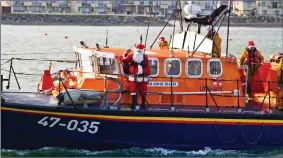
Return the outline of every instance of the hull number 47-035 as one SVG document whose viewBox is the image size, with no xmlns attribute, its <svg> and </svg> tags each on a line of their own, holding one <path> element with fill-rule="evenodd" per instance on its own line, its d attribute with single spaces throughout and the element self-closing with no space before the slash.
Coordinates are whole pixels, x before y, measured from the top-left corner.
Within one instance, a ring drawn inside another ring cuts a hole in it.
<svg viewBox="0 0 283 158">
<path fill-rule="evenodd" d="M 100 123 L 101 122 L 90 121 L 82 120 L 84 121 L 72 120 L 71 120 L 67 123 L 60 122 L 61 120 L 61 118 L 45 116 L 45 117 L 38 121 L 38 124 L 40 124 L 43 126 L 47 126 L 51 128 L 58 126 L 66 127 L 66 129 L 72 131 L 76 130 L 79 132 L 87 132 L 91 134 L 94 134 L 98 132 L 98 126 Z"/>
</svg>

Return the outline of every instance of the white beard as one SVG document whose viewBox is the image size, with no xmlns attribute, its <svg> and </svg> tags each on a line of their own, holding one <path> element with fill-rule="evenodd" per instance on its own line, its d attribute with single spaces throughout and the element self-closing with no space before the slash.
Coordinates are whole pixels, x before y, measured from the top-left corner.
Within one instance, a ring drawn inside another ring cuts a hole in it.
<svg viewBox="0 0 283 158">
<path fill-rule="evenodd" d="M 141 63 L 144 59 L 144 57 L 143 53 L 140 53 L 135 51 L 133 56 L 133 60 L 137 63 Z M 137 74 L 142 74 L 143 73 L 143 69 L 141 65 L 138 65 L 138 70 Z"/>
<path fill-rule="evenodd" d="M 135 62 L 140 63 L 143 61 L 143 56 L 144 58 L 143 53 L 134 52 L 133 59 Z"/>
</svg>

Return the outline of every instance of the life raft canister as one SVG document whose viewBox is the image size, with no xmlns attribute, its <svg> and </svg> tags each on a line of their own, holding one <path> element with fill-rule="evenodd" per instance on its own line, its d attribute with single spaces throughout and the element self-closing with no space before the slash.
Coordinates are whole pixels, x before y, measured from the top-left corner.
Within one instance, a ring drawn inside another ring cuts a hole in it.
<svg viewBox="0 0 283 158">
<path fill-rule="evenodd" d="M 50 72 L 50 70 L 44 70 L 44 73 L 42 77 L 41 78 L 40 84 L 39 82 L 37 89 L 39 91 L 43 91 L 54 88 L 54 86 L 52 78 Z"/>
</svg>

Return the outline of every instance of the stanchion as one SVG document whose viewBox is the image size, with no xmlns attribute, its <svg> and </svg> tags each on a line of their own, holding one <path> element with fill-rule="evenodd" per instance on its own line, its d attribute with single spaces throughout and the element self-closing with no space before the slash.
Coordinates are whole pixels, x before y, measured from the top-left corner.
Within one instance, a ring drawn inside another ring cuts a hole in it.
<svg viewBox="0 0 283 158">
<path fill-rule="evenodd" d="M 174 100 L 173 89 L 172 81 L 173 79 L 172 75 L 170 79 L 171 79 L 171 109 L 169 110 L 174 111 L 175 111 L 174 102 L 173 104 Z"/>
<path fill-rule="evenodd" d="M 208 103 L 208 94 L 207 96 L 208 89 L 207 82 L 207 78 L 205 79 L 205 83 L 206 87 L 205 85 L 206 93 L 206 112 L 209 112 Z"/>
<path fill-rule="evenodd" d="M 238 113 L 241 113 L 240 104 L 240 96 L 239 85 L 239 81 L 237 78 L 237 97 L 238 109 Z"/>
</svg>

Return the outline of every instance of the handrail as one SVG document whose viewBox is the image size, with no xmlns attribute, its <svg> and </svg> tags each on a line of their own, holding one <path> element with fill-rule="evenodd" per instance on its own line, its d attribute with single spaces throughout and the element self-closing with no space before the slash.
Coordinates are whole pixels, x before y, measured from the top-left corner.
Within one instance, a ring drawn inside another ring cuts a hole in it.
<svg viewBox="0 0 283 158">
<path fill-rule="evenodd" d="M 113 105 L 116 106 L 120 103 L 121 99 L 122 99 L 123 87 L 121 83 L 118 79 L 110 77 L 105 76 L 103 79 L 97 79 L 100 80 L 104 80 L 104 84 L 105 90 L 104 88 L 104 93 L 103 95 L 107 96 L 108 93 L 119 93 L 120 95 L 118 99 L 117 100 Z M 106 80 L 111 80 L 117 83 L 119 87 L 117 89 L 111 90 L 106 90 Z"/>
<path fill-rule="evenodd" d="M 205 92 L 191 92 L 193 91 L 185 92 L 173 92 L 173 79 L 172 77 L 168 78 L 169 77 L 151 77 L 151 79 L 159 78 L 163 78 L 168 80 L 170 79 L 171 87 L 170 85 L 171 89 L 170 92 L 148 92 L 148 94 L 159 95 L 166 94 L 170 94 L 171 96 L 171 111 L 174 111 L 175 107 L 173 96 L 174 95 L 206 95 L 206 112 L 209 112 L 208 103 L 208 94 L 210 95 L 214 103 L 218 110 L 220 110 L 214 97 L 216 96 L 223 97 L 237 97 L 237 103 L 238 113 L 241 113 L 240 103 L 240 97 L 246 97 L 245 95 L 243 96 L 240 95 L 239 90 L 240 84 L 239 79 L 235 80 L 227 79 L 221 79 L 222 82 L 226 81 L 233 82 L 237 81 L 237 88 L 236 86 L 237 91 L 237 95 L 233 96 L 229 95 L 230 94 L 234 92 L 232 91 L 211 91 L 208 86 L 207 83 L 208 80 L 215 80 L 212 78 L 174 78 L 174 80 L 181 80 L 183 79 L 188 80 L 186 79 L 193 80 L 205 80 L 206 88 Z M 104 87 L 106 84 L 106 80 L 111 80 L 117 83 L 119 87 L 117 89 L 108 91 L 105 86 L 105 88 L 103 92 L 101 92 L 104 95 L 102 96 L 106 96 L 110 93 L 120 93 L 120 95 L 116 102 L 112 105 L 116 106 L 119 105 L 120 101 L 121 101 L 122 97 L 123 90 L 122 85 L 118 78 L 118 76 L 123 76 L 125 75 L 114 74 L 111 76 L 117 76 L 117 78 L 107 77 L 109 76 L 104 76 L 103 81 L 104 79 Z M 252 82 L 267 82 L 268 84 L 268 89 L 265 95 L 263 96 L 251 97 L 254 98 L 259 98 L 263 97 L 263 101 L 262 102 L 259 110 L 261 109 L 266 99 L 267 94 L 269 98 L 268 105 L 269 110 L 269 114 L 272 113 L 271 106 L 271 99 L 277 99 L 277 97 L 271 97 L 270 83 L 282 83 L 278 81 L 269 81 L 259 80 L 257 81 L 249 81 Z M 6 88 L 8 89 L 10 85 L 10 77 L 12 72 L 13 72 L 19 88 L 20 90 L 20 86 L 16 76 L 16 74 L 22 74 L 20 73 L 15 73 L 12 63 L 14 58 L 9 59 L 10 63 L 9 79 L 3 79 L 2 77 L 4 76 L 1 76 L 1 83 L 2 84 L 3 81 L 8 81 L 8 85 Z M 62 84 L 65 89 L 68 96 L 74 105 L 74 103 L 68 91 L 61 78 L 61 73 L 59 75 L 59 93 L 61 92 L 61 88 L 60 84 Z M 243 69 L 248 70 L 248 67 L 245 65 L 241 66 L 237 67 Z M 257 113 L 254 111 L 244 111 L 242 113 Z M 79 72 L 77 71 L 73 71 L 69 70 L 67 71 L 74 72 Z M 105 97 L 104 99 L 109 99 Z M 58 71 L 62 72 L 62 70 Z M 1 89 L 3 86 L 1 85 Z M 55 74 L 54 72 L 52 75 Z"/>
<path fill-rule="evenodd" d="M 60 82 L 62 84 L 67 94 L 73 105 L 73 109 L 75 106 L 75 104 L 71 96 L 70 95 L 70 94 L 66 86 L 65 86 L 61 77 L 61 74 L 62 70 L 60 70 L 59 77 L 59 96 L 60 94 L 60 88 L 61 90 L 60 86 Z M 60 104 L 60 102 L 57 103 Z"/>
</svg>

